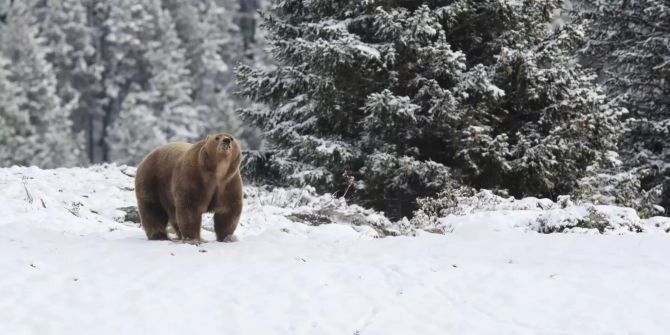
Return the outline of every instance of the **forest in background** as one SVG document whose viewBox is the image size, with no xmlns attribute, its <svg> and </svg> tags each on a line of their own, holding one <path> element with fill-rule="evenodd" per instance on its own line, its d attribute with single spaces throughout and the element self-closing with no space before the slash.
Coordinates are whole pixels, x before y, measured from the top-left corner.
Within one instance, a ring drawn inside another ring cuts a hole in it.
<svg viewBox="0 0 670 335">
<path fill-rule="evenodd" d="M 85 0 L 30 0 L 26 1 L 6 1 L 2 9 L 3 21 L 0 25 L 0 98 L 2 120 L 0 124 L 0 161 L 4 166 L 13 164 L 52 167 L 84 165 L 111 161 L 134 165 L 155 146 L 172 141 L 195 141 L 212 132 L 230 131 L 245 141 L 248 147 L 257 148 L 260 144 L 259 134 L 250 127 L 244 127 L 234 111 L 248 103 L 234 95 L 233 69 L 240 63 L 264 67 L 267 61 L 263 51 L 262 37 L 256 29 L 260 0 L 119 0 L 107 1 Z"/>
<path fill-rule="evenodd" d="M 489 0 L 371 1 L 289 0 L 271 2 L 259 17 L 254 14 L 259 3 L 231 0 L 116 0 L 101 2 L 86 0 L 7 1 L 0 36 L 0 164 L 51 167 L 81 165 L 111 161 L 135 165 L 151 148 L 168 141 L 197 139 L 209 131 L 231 130 L 251 148 L 243 169 L 247 179 L 261 184 L 310 186 L 386 212 L 391 218 L 410 217 L 431 219 L 453 206 L 455 197 L 483 188 L 505 195 L 557 198 L 565 194 L 584 201 L 633 207 L 643 216 L 665 214 L 670 206 L 670 8 L 664 0 L 574 0 L 568 9 L 563 0 L 509 1 Z M 256 17 L 264 21 L 264 30 L 256 29 Z"/>
</svg>

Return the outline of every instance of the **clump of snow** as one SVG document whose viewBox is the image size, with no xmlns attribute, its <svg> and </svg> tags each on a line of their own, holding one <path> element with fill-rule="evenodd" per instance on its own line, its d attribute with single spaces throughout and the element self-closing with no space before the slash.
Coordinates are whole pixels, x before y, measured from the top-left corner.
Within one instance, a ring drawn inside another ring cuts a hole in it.
<svg viewBox="0 0 670 335">
<path fill-rule="evenodd" d="M 452 214 L 465 215 L 483 211 L 516 210 L 546 210 L 556 207 L 555 203 L 549 199 L 540 199 L 533 197 L 529 197 L 518 200 L 512 197 L 503 197 L 495 194 L 491 191 L 487 190 L 483 190 L 471 196 L 466 196 L 458 197 L 456 206 L 449 209 L 447 213 Z"/>
<path fill-rule="evenodd" d="M 636 209 L 641 217 L 648 217 L 660 214 L 664 212 L 664 208 L 657 205 L 660 201 L 662 194 L 662 187 L 655 187 L 645 191 L 641 186 L 641 172 L 629 171 L 612 174 L 596 174 L 582 178 L 579 182 L 579 186 L 575 193 L 578 197 L 594 204 L 615 205 L 626 207 L 630 207 Z M 614 160 L 618 156 L 610 155 L 609 159 Z M 619 164 L 615 160 L 614 164 Z"/>
<path fill-rule="evenodd" d="M 612 206 L 598 206 L 590 205 L 588 206 L 572 206 L 561 209 L 554 209 L 542 212 L 528 226 L 529 229 L 543 233 L 565 232 L 566 233 L 612 233 L 619 234 L 631 232 L 641 232 L 645 230 L 642 220 L 638 216 L 634 209 Z"/>
<path fill-rule="evenodd" d="M 488 190 L 482 190 L 472 195 L 453 195 L 449 197 L 443 194 L 441 198 L 424 200 L 420 203 L 422 207 L 412 221 L 415 226 L 429 231 L 440 232 L 450 232 L 463 227 L 464 222 L 477 221 L 485 217 L 495 215 L 503 215 L 505 220 L 497 223 L 494 229 L 516 229 L 541 233 L 576 233 L 599 234 L 621 234 L 657 231 L 656 226 L 661 228 L 666 227 L 666 223 L 657 218 L 647 219 L 641 219 L 636 211 L 631 208 L 608 205 L 596 205 L 589 203 L 573 203 L 569 197 L 565 196 L 561 197 L 555 202 L 549 199 L 541 199 L 530 197 L 521 199 L 499 196 Z"/>
<path fill-rule="evenodd" d="M 313 187 L 308 186 L 301 188 L 275 188 L 247 186 L 245 190 L 245 206 L 252 208 L 263 207 L 266 211 L 269 206 L 290 220 L 313 226 L 336 223 L 351 225 L 357 231 L 373 237 L 380 237 L 401 234 L 394 227 L 393 223 L 380 213 L 354 205 L 348 205 L 345 199 L 326 194 L 318 195 Z"/>
<path fill-rule="evenodd" d="M 368 45 L 362 44 L 357 44 L 353 47 L 359 50 L 363 53 L 370 56 L 371 57 L 376 59 L 380 59 L 380 52 L 376 49 Z"/>
<path fill-rule="evenodd" d="M 668 233 L 670 233 L 670 218 L 668 217 L 657 216 L 644 220 L 644 222 L 645 226 L 649 229 L 655 229 Z"/>
</svg>

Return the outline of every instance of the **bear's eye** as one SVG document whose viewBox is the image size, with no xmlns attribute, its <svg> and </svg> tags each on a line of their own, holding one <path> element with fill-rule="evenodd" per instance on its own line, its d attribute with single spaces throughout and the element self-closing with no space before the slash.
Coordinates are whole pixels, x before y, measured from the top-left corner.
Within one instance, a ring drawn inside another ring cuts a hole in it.
<svg viewBox="0 0 670 335">
<path fill-rule="evenodd" d="M 220 136 L 216 136 L 215 139 L 216 141 L 220 140 Z"/>
</svg>

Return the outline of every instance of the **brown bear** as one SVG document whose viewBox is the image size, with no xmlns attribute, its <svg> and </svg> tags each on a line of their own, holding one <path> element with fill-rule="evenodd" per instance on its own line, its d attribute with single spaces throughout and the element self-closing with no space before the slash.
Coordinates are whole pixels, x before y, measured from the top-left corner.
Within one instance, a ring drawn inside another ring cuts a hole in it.
<svg viewBox="0 0 670 335">
<path fill-rule="evenodd" d="M 217 241 L 222 241 L 234 232 L 238 224 L 242 208 L 243 196 L 242 182 L 239 169 L 241 158 L 241 145 L 231 134 L 221 133 L 207 136 L 207 138 L 194 144 L 180 142 L 167 144 L 155 149 L 145 157 L 138 167 L 135 179 L 135 188 L 141 223 L 149 240 L 169 240 L 166 229 L 169 222 L 179 239 L 187 242 L 200 243 L 201 216 L 206 212 L 214 212 L 214 224 Z"/>
</svg>

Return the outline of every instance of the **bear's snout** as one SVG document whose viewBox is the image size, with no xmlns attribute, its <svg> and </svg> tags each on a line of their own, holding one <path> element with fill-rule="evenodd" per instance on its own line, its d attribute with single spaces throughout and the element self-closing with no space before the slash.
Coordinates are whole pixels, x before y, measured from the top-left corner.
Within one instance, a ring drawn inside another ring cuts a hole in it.
<svg viewBox="0 0 670 335">
<path fill-rule="evenodd" d="M 224 148 L 229 149 L 232 141 L 232 139 L 227 137 L 224 137 L 221 141 L 222 145 L 223 143 Z"/>
</svg>

